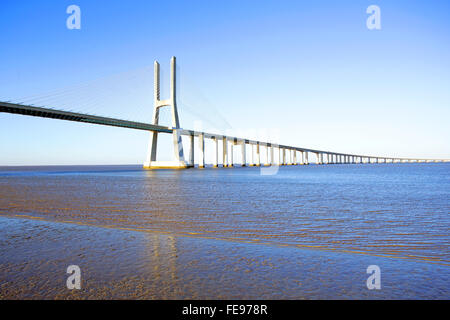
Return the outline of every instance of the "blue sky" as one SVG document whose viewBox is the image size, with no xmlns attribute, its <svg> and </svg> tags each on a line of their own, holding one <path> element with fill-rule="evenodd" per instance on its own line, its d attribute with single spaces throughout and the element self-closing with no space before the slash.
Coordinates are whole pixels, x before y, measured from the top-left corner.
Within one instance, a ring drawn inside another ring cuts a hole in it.
<svg viewBox="0 0 450 320">
<path fill-rule="evenodd" d="M 342 152 L 389 156 L 450 158 L 450 26 L 449 1 L 142 1 L 3 1 L 0 10 L 0 39 L 3 47 L 0 53 L 0 100 L 14 100 L 33 95 L 43 95 L 54 90 L 66 90 L 71 93 L 51 102 L 55 108 L 59 103 L 74 110 L 150 122 L 152 111 L 152 64 L 155 59 L 161 62 L 163 81 L 163 95 L 168 92 L 167 83 L 170 56 L 175 55 L 179 65 L 180 79 L 179 106 L 182 127 L 263 138 L 284 144 Z M 4 114 L 0 114 L 0 165 L 79 164 L 139 164 L 144 161 L 148 140 L 147 132 Z M 68 30 L 66 7 L 76 3 L 81 9 L 81 30 Z M 381 8 L 381 30 L 368 30 L 366 8 L 373 3 Z M 93 83 L 77 92 L 79 83 Z M 163 158 L 169 152 L 164 145 L 160 150 Z"/>
</svg>

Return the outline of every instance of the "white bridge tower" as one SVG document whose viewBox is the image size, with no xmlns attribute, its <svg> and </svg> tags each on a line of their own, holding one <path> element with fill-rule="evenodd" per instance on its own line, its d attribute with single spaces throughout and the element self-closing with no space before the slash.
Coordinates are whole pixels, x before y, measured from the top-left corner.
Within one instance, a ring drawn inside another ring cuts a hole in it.
<svg viewBox="0 0 450 320">
<path fill-rule="evenodd" d="M 173 141 L 175 160 L 171 161 L 157 161 L 157 148 L 158 132 L 151 132 L 150 135 L 149 147 L 148 151 L 147 158 L 144 164 L 144 168 L 154 169 L 159 168 L 186 168 L 187 165 L 184 159 L 183 147 L 176 102 L 176 58 L 172 56 L 171 61 L 170 84 L 170 98 L 165 100 L 160 100 L 160 65 L 156 60 L 154 63 L 154 101 L 153 124 L 158 126 L 159 122 L 159 109 L 162 107 L 169 106 L 171 107 L 171 111 L 173 135 Z"/>
</svg>

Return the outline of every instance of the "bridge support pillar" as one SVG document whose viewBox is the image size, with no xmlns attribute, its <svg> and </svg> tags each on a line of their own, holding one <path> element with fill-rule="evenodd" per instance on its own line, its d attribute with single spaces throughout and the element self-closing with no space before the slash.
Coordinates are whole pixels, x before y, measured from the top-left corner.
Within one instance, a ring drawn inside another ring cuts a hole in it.
<svg viewBox="0 0 450 320">
<path fill-rule="evenodd" d="M 282 147 L 281 149 L 279 145 L 278 148 L 278 165 L 281 166 L 282 164 Z"/>
<path fill-rule="evenodd" d="M 256 166 L 261 166 L 261 160 L 260 149 L 260 145 L 258 142 L 256 145 L 256 150 L 257 156 L 256 154 L 257 158 L 257 162 Z"/>
<path fill-rule="evenodd" d="M 205 166 L 205 148 L 204 143 L 205 143 L 204 139 L 204 135 L 203 133 L 198 136 L 199 158 L 199 168 L 204 168 Z"/>
<path fill-rule="evenodd" d="M 251 154 L 249 166 L 253 166 L 255 165 L 254 156 L 254 144 L 250 144 L 250 148 Z"/>
<path fill-rule="evenodd" d="M 274 147 L 275 146 L 271 145 L 270 150 L 270 160 L 271 158 L 270 164 L 271 166 L 275 165 L 274 152 Z"/>
<path fill-rule="evenodd" d="M 219 155 L 218 150 L 218 141 L 217 137 L 214 137 L 215 150 L 215 154 L 214 158 L 213 167 L 216 168 L 218 167 L 218 159 Z"/>
<path fill-rule="evenodd" d="M 192 134 L 189 136 L 190 144 L 190 155 L 189 153 L 190 158 L 189 165 L 190 167 L 194 167 L 195 166 L 194 149 L 194 138 L 195 138 L 194 134 Z"/>
<path fill-rule="evenodd" d="M 228 159 L 229 159 L 228 167 L 232 167 L 234 166 L 233 155 L 234 157 L 234 152 L 233 148 L 235 143 L 234 141 L 231 141 L 230 146 L 229 155 Z"/>
<path fill-rule="evenodd" d="M 223 145 L 223 154 L 222 165 L 223 167 L 227 167 L 228 163 L 228 146 L 227 139 L 224 135 L 222 139 Z"/>
<path fill-rule="evenodd" d="M 316 155 L 316 162 L 318 165 L 321 164 L 320 161 L 320 153 L 315 153 Z"/>
<path fill-rule="evenodd" d="M 242 146 L 240 147 L 242 147 L 241 151 L 242 157 L 242 166 L 245 167 L 246 165 L 246 144 L 244 139 L 242 142 Z"/>
</svg>

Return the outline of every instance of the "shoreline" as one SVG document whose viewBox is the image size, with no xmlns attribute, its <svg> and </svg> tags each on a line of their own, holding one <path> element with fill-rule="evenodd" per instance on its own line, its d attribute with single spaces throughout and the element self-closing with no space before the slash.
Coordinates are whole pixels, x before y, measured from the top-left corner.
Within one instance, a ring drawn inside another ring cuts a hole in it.
<svg viewBox="0 0 450 320">
<path fill-rule="evenodd" d="M 0 298 L 5 299 L 184 299 L 448 299 L 450 295 L 448 289 L 449 275 L 447 266 L 419 262 L 345 253 L 238 242 L 131 231 L 28 219 L 0 217 L 5 231 L 1 237 L 10 237 L 9 241 L 4 241 L 0 253 L 1 275 Z M 370 264 L 381 265 L 383 284 L 382 290 L 368 290 L 365 285 L 367 276 L 365 268 Z M 70 290 L 65 289 L 66 268 L 70 264 L 79 264 L 82 274 L 82 290 Z"/>
</svg>

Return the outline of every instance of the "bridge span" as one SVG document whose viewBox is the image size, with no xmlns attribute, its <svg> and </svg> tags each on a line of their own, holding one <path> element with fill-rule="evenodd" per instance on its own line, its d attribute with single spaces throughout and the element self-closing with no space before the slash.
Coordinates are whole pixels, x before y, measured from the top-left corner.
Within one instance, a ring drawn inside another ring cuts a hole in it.
<svg viewBox="0 0 450 320">
<path fill-rule="evenodd" d="M 303 165 L 309 165 L 309 154 L 314 154 L 316 158 L 315 164 L 329 164 L 384 163 L 439 162 L 450 162 L 449 159 L 404 158 L 353 154 L 283 145 L 231 136 L 184 129 L 180 127 L 176 103 L 175 70 L 175 57 L 171 58 L 171 79 L 170 98 L 166 100 L 160 100 L 160 86 L 159 63 L 155 61 L 154 103 L 153 124 L 118 119 L 35 106 L 9 102 L 0 102 L 0 112 L 30 116 L 110 126 L 149 131 L 150 137 L 147 160 L 144 164 L 144 168 L 154 169 L 159 168 L 182 168 L 195 167 L 194 156 L 194 140 L 197 139 L 198 161 L 197 165 L 200 169 L 205 167 L 205 138 L 214 141 L 215 149 L 213 167 L 232 167 L 236 164 L 233 160 L 233 145 L 241 148 L 241 166 Z M 173 138 L 175 161 L 156 161 L 158 133 L 165 133 L 172 134 Z M 172 127 L 168 127 L 159 125 L 159 109 L 168 105 L 171 109 L 172 121 Z M 189 161 L 185 161 L 181 136 L 188 136 L 190 143 Z M 261 154 L 264 150 L 266 154 L 265 163 L 261 163 Z M 219 140 L 221 144 L 221 158 L 219 162 Z M 246 157 L 249 148 L 250 158 Z"/>
</svg>

